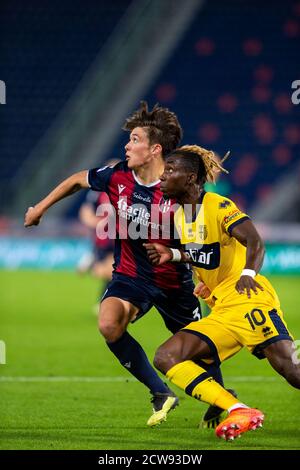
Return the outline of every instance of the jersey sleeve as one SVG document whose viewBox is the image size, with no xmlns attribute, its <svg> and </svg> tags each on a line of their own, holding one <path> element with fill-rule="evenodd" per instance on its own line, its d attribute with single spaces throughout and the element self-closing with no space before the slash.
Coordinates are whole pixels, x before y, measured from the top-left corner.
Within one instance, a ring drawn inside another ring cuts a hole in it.
<svg viewBox="0 0 300 470">
<path fill-rule="evenodd" d="M 228 233 L 231 237 L 231 235 L 233 228 L 246 220 L 250 219 L 248 215 L 244 213 L 238 208 L 234 202 L 227 198 L 223 198 L 219 203 L 218 210 L 218 218 L 224 232 Z"/>
<path fill-rule="evenodd" d="M 114 168 L 107 166 L 105 166 L 101 168 L 95 168 L 88 171 L 88 182 L 92 190 L 97 191 L 103 192 L 107 192 L 108 188 L 109 182 L 113 173 L 114 173 Z"/>
</svg>

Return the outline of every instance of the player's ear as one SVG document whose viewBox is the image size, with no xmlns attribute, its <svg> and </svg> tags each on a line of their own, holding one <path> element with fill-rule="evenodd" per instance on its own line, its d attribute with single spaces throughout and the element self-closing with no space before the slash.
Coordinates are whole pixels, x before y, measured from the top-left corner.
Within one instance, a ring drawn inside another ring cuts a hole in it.
<svg viewBox="0 0 300 470">
<path fill-rule="evenodd" d="M 192 185 L 193 183 L 194 185 L 197 181 L 197 175 L 194 173 L 189 173 L 187 177 L 187 182 Z"/>
<path fill-rule="evenodd" d="M 162 148 L 161 144 L 157 143 L 151 146 L 151 149 L 152 153 L 156 156 L 160 156 L 158 155 L 162 154 Z"/>
</svg>

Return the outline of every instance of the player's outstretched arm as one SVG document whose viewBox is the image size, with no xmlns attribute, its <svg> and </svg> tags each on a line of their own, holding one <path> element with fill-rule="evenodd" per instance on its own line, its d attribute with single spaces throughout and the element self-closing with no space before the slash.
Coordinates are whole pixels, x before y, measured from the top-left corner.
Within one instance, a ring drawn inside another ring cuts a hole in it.
<svg viewBox="0 0 300 470">
<path fill-rule="evenodd" d="M 263 263 L 264 255 L 265 251 L 263 242 L 254 225 L 250 220 L 247 220 L 233 228 L 231 235 L 247 248 L 246 255 L 246 262 L 240 278 L 236 285 L 236 290 L 241 294 L 245 293 L 245 289 L 249 299 L 251 296 L 251 290 L 257 295 L 257 288 L 263 291 L 263 288 L 254 278 L 259 271 Z"/>
<path fill-rule="evenodd" d="M 85 170 L 74 174 L 62 182 L 42 200 L 33 207 L 29 207 L 25 215 L 24 226 L 27 227 L 34 225 L 38 225 L 43 215 L 47 210 L 47 209 L 60 200 L 74 193 L 83 188 L 88 188 L 87 173 L 89 173 Z"/>
</svg>

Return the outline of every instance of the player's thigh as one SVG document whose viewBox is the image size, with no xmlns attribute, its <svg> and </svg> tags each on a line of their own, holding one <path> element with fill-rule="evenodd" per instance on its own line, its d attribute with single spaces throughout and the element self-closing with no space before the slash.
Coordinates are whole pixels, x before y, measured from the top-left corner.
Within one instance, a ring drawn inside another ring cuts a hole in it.
<svg viewBox="0 0 300 470">
<path fill-rule="evenodd" d="M 274 369 L 278 372 L 282 374 L 286 368 L 292 365 L 293 366 L 295 362 L 293 359 L 295 355 L 295 349 L 294 342 L 290 340 L 280 340 L 270 344 L 264 349 L 264 354 Z"/>
<path fill-rule="evenodd" d="M 147 312 L 152 306 L 152 300 L 147 288 L 144 283 L 124 275 L 114 274 L 112 281 L 108 285 L 106 290 L 103 295 L 100 307 L 100 317 L 105 319 L 108 321 L 110 317 L 117 321 L 124 319 L 128 323 L 135 320 Z"/>
<path fill-rule="evenodd" d="M 193 321 L 198 321 L 201 317 L 201 308 L 198 299 L 193 294 L 194 285 L 192 281 L 182 285 L 181 289 L 172 289 L 165 291 L 161 291 L 160 295 L 154 300 L 154 304 L 164 321 L 167 328 L 173 333 L 175 333 L 188 324 Z"/>
<path fill-rule="evenodd" d="M 139 308 L 128 301 L 120 298 L 114 297 L 108 297 L 101 302 L 99 310 L 99 325 L 100 327 L 106 324 L 116 324 L 121 325 L 125 327 L 134 319 L 138 312 Z"/>
<path fill-rule="evenodd" d="M 210 350 L 207 344 L 199 337 L 188 334 L 185 330 L 181 330 L 170 338 L 157 349 L 154 360 L 154 364 L 161 372 L 165 373 L 176 364 L 186 361 L 202 358 L 210 358 Z"/>
<path fill-rule="evenodd" d="M 212 311 L 208 316 L 198 321 L 192 322 L 181 331 L 187 332 L 191 336 L 195 336 L 201 339 L 205 343 L 206 343 L 211 354 L 198 358 L 201 359 L 212 358 L 215 364 L 219 364 L 237 353 L 242 348 L 241 344 L 225 323 L 223 318 L 219 319 L 217 315 Z"/>
</svg>

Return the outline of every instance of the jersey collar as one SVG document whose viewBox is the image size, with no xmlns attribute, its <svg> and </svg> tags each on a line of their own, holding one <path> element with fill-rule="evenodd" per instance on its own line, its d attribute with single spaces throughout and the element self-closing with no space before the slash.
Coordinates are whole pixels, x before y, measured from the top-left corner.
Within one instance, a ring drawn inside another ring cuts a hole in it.
<svg viewBox="0 0 300 470">
<path fill-rule="evenodd" d="M 158 180 L 149 184 L 144 184 L 139 181 L 136 174 L 135 174 L 134 170 L 132 170 L 132 174 L 135 181 L 141 186 L 147 187 L 151 187 L 155 186 L 160 183 L 160 180 Z"/>
<path fill-rule="evenodd" d="M 198 216 L 201 209 L 201 206 L 203 202 L 203 199 L 206 193 L 207 192 L 203 189 L 199 197 L 197 204 L 196 210 L 191 220 L 187 220 L 186 215 L 185 216 L 186 223 L 191 223 L 195 222 Z"/>
</svg>

